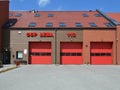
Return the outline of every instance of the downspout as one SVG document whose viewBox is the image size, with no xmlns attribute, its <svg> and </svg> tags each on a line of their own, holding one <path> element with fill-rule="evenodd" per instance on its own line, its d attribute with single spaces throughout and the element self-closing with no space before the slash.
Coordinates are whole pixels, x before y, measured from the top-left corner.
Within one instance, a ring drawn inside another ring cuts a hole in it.
<svg viewBox="0 0 120 90">
<path fill-rule="evenodd" d="M 55 47 L 55 64 L 57 64 L 57 29 L 55 29 L 55 45 L 54 43 Z"/>
<path fill-rule="evenodd" d="M 118 30 L 117 26 L 120 25 L 120 23 L 111 18 L 105 14 L 100 11 L 101 10 L 95 10 L 104 17 L 116 27 L 115 37 L 116 39 L 116 64 L 118 64 Z"/>
<path fill-rule="evenodd" d="M 117 27 L 116 25 L 116 30 L 115 35 L 116 33 L 115 37 L 116 35 L 116 64 L 118 64 L 118 32 Z"/>
</svg>

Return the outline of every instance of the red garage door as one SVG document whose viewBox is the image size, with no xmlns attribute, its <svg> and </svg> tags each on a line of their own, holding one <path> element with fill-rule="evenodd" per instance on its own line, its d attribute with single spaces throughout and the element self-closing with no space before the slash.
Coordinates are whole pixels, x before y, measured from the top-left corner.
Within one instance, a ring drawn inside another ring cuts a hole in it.
<svg viewBox="0 0 120 90">
<path fill-rule="evenodd" d="M 98 65 L 103 64 L 112 64 L 112 43 L 102 42 L 97 42 L 95 43 L 91 43 L 91 64 L 100 64 Z"/>
<path fill-rule="evenodd" d="M 30 64 L 51 64 L 52 63 L 51 58 L 51 43 L 49 42 L 30 42 L 29 44 L 30 58 L 29 56 L 30 62 Z"/>
<path fill-rule="evenodd" d="M 61 64 L 82 64 L 82 43 L 74 42 L 64 42 L 60 44 L 61 48 L 60 50 L 61 54 Z"/>
</svg>

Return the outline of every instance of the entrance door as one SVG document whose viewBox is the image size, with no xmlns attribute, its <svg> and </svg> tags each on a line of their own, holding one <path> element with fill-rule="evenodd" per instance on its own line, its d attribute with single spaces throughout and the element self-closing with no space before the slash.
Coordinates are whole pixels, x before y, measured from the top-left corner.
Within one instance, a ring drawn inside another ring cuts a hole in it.
<svg viewBox="0 0 120 90">
<path fill-rule="evenodd" d="M 3 51 L 3 64 L 10 64 L 10 51 Z"/>
</svg>

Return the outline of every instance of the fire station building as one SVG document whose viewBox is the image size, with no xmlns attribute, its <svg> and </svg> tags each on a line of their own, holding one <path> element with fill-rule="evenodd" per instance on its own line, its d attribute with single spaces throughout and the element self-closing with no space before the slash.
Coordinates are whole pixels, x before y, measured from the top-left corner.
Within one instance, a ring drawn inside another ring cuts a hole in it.
<svg viewBox="0 0 120 90">
<path fill-rule="evenodd" d="M 36 10 L 28 11 L 9 11 L 8 9 L 9 14 L 8 17 L 9 17 L 8 21 L 3 24 L 2 29 L 2 49 L 1 51 L 4 64 L 9 63 L 14 63 L 18 59 L 21 63 L 32 64 L 74 64 L 79 65 L 83 64 L 102 65 L 120 64 L 120 28 L 119 24 L 120 18 L 118 18 L 120 14 L 120 13 L 108 13 L 104 14 L 104 13 L 98 10 L 94 11 L 91 10 L 87 11 L 34 11 Z M 8 2 L 7 0 L 4 2 Z M 5 1 L 0 1 L 3 2 Z"/>
</svg>

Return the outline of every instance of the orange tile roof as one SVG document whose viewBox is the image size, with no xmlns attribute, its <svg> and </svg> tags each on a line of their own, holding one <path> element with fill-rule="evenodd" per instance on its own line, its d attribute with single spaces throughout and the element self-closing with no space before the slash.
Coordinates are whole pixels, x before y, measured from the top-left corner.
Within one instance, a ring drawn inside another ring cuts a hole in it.
<svg viewBox="0 0 120 90">
<path fill-rule="evenodd" d="M 93 22 L 98 26 L 96 27 L 107 27 L 103 24 L 109 22 L 108 20 L 101 16 L 102 17 L 96 17 L 95 14 L 100 14 L 96 11 L 36 11 L 35 13 L 31 11 L 11 11 L 8 13 L 13 15 L 8 17 L 10 18 L 8 19 L 17 19 L 17 23 L 16 21 L 15 25 L 12 26 L 12 28 L 29 28 L 29 24 L 30 22 L 34 22 L 36 23 L 36 27 L 34 28 L 46 28 L 46 23 L 49 22 L 53 23 L 53 28 L 59 28 L 59 24 L 60 22 L 64 22 L 66 24 L 66 28 L 73 28 L 77 27 L 75 25 L 75 23 L 80 22 L 83 26 L 84 27 L 92 27 L 88 25 L 90 24 L 88 23 Z M 40 14 L 40 17 L 34 17 L 34 13 L 35 15 L 36 13 Z M 16 17 L 16 14 L 22 14 L 22 16 L 20 17 Z M 55 16 L 51 17 L 48 17 L 48 14 L 52 14 Z M 90 16 L 86 17 L 83 17 L 83 14 L 87 14 Z"/>
<path fill-rule="evenodd" d="M 118 22 L 120 22 L 120 13 L 106 13 L 108 16 L 112 18 Z"/>
</svg>

